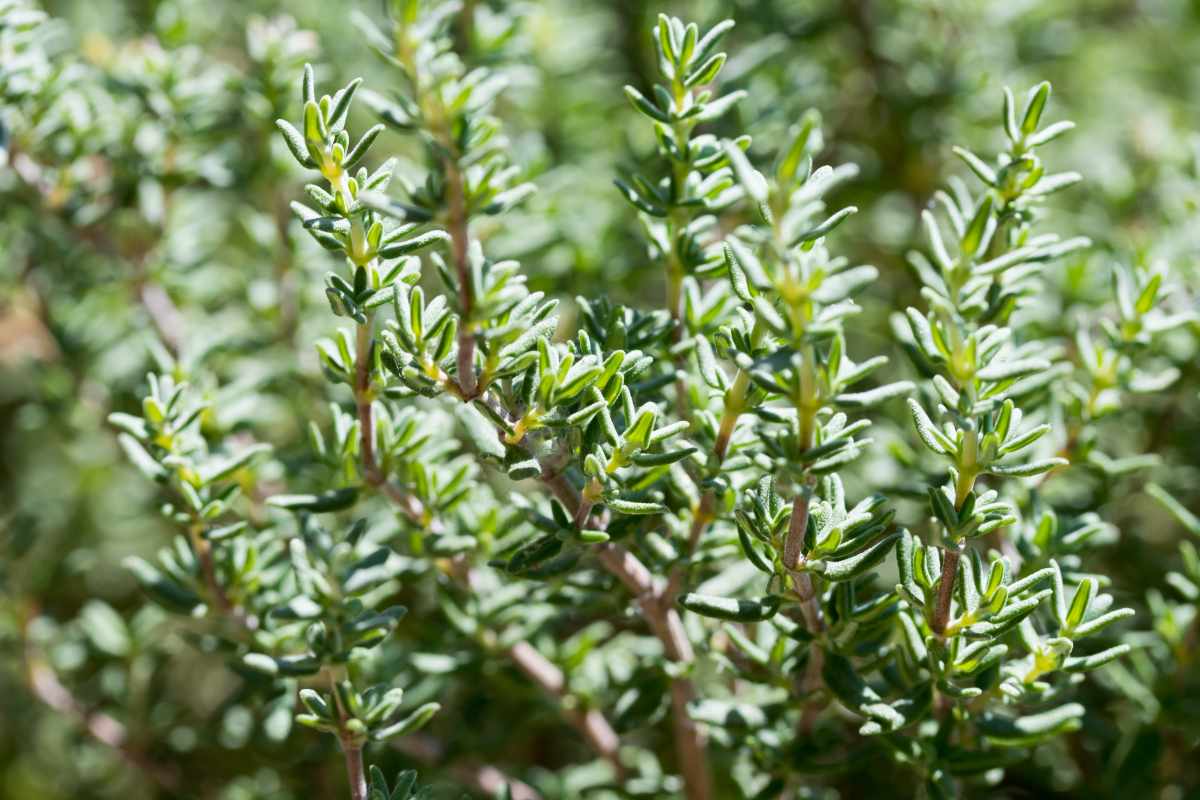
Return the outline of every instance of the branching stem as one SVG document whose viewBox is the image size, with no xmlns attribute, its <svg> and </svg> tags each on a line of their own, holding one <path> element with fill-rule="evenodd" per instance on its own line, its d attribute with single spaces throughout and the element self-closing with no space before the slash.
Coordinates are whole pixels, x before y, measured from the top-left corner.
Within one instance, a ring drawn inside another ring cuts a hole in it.
<svg viewBox="0 0 1200 800">
<path fill-rule="evenodd" d="M 944 549 L 936 608 L 932 623 L 933 632 L 940 637 L 944 637 L 950 616 L 952 600 L 962 548 L 961 542 Z"/>
<path fill-rule="evenodd" d="M 596 547 L 600 563 L 633 594 L 651 631 L 660 640 L 667 658 L 676 663 L 689 664 L 694 660 L 694 652 L 668 586 L 658 586 L 653 575 L 637 556 L 622 546 L 611 542 Z M 672 718 L 676 751 L 680 771 L 684 780 L 686 800 L 709 800 L 712 796 L 711 777 L 707 766 L 706 738 L 690 715 L 688 705 L 696 696 L 693 684 L 686 676 L 672 677 L 671 686 Z M 569 512 L 578 517 L 584 501 L 580 494 L 560 472 L 543 469 L 542 480 Z"/>
<path fill-rule="evenodd" d="M 342 704 L 333 672 L 329 672 L 330 691 L 336 707 L 339 727 L 338 734 L 339 745 L 343 753 L 350 790 L 351 800 L 365 800 L 367 793 L 367 785 L 362 754 L 362 736 L 354 734 L 347 726 L 349 716 Z"/>
</svg>

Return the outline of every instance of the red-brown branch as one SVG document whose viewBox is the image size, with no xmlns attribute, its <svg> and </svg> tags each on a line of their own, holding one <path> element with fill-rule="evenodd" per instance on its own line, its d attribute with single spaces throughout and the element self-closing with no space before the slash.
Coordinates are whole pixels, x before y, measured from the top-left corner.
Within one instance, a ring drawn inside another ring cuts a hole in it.
<svg viewBox="0 0 1200 800">
<path fill-rule="evenodd" d="M 667 658 L 676 663 L 689 664 L 694 660 L 694 652 L 667 586 L 659 586 L 648 568 L 630 551 L 618 544 L 609 542 L 596 547 L 600 563 L 624 585 L 634 597 L 647 623 L 662 645 Z M 671 679 L 672 720 L 677 757 L 688 800 L 709 800 L 712 796 L 711 777 L 707 765 L 706 738 L 689 713 L 688 705 L 695 697 L 694 687 L 690 679 L 680 676 Z M 542 480 L 572 515 L 578 515 L 582 504 L 579 494 L 561 473 L 543 471 Z"/>
<path fill-rule="evenodd" d="M 155 761 L 130 743 L 126 728 L 122 723 L 104 712 L 88 710 L 80 703 L 39 655 L 27 646 L 25 657 L 26 662 L 27 682 L 33 695 L 44 704 L 55 711 L 76 720 L 89 737 L 97 742 L 110 748 L 126 763 L 144 774 L 166 791 L 173 793 L 179 788 L 179 776 L 173 771 Z"/>
</svg>

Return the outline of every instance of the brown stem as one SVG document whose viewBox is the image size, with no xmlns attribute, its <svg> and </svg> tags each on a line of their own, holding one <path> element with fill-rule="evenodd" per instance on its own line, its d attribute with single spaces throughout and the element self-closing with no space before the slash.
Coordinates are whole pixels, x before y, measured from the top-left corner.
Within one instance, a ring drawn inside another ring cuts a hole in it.
<svg viewBox="0 0 1200 800">
<path fill-rule="evenodd" d="M 784 544 L 784 566 L 790 570 L 797 570 L 803 557 L 803 548 L 809 514 L 810 495 L 807 486 L 802 486 L 793 500 L 789 525 Z"/>
<path fill-rule="evenodd" d="M 678 612 L 655 587 L 652 574 L 635 555 L 619 545 L 608 543 L 598 547 L 600 561 L 610 573 L 614 574 L 635 596 L 643 615 L 651 629 L 662 644 L 666 655 L 673 662 L 685 664 L 694 661 L 694 653 Z M 671 679 L 672 720 L 678 765 L 685 784 L 685 796 L 690 800 L 707 800 L 712 797 L 711 777 L 707 766 L 706 737 L 689 714 L 688 705 L 695 697 L 695 691 L 690 679 L 680 676 Z"/>
<path fill-rule="evenodd" d="M 950 615 L 952 598 L 957 576 L 957 570 L 961 552 L 961 545 L 957 544 L 943 549 L 943 556 L 937 603 L 932 624 L 933 631 L 940 637 L 944 636 Z"/>
<path fill-rule="evenodd" d="M 152 283 L 142 283 L 139 290 L 139 297 L 152 322 L 157 333 L 171 353 L 178 355 L 185 337 L 183 315 L 167 293 L 160 285 Z"/>
<path fill-rule="evenodd" d="M 451 240 L 454 264 L 458 280 L 461 306 L 461 322 L 458 333 L 457 371 L 459 387 L 465 400 L 470 400 L 477 396 L 478 388 L 474 369 L 475 337 L 472 320 L 474 305 L 474 287 L 469 262 L 469 222 L 465 201 L 462 173 L 456 161 L 448 156 L 444 161 L 447 184 L 447 225 Z"/>
<path fill-rule="evenodd" d="M 596 501 L 600 496 L 602 488 L 598 481 L 593 479 L 587 485 L 575 504 L 575 510 L 573 514 L 573 521 L 576 527 L 581 529 L 587 526 Z"/>
<path fill-rule="evenodd" d="M 351 743 L 347 738 L 341 738 L 340 742 L 342 751 L 344 755 L 347 774 L 350 786 L 352 800 L 365 800 L 367 793 L 367 785 L 362 754 L 362 746 Z"/>
<path fill-rule="evenodd" d="M 580 710 L 577 698 L 568 690 L 562 671 L 527 642 L 520 642 L 505 651 L 522 672 L 547 693 L 557 698 L 566 718 L 583 736 L 590 746 L 614 768 L 618 777 L 625 776 L 625 769 L 619 759 L 620 738 L 605 716 L 597 709 Z M 385 480 L 381 480 L 380 487 L 384 492 L 413 523 L 430 530 L 441 531 L 441 526 L 437 519 L 430 519 L 426 510 L 418 499 Z M 474 591 L 476 581 L 470 566 L 459 563 L 458 573 L 460 581 L 467 590 Z"/>
<path fill-rule="evenodd" d="M 792 512 L 784 545 L 784 563 L 795 583 L 795 593 L 801 604 L 801 610 L 810 633 L 819 634 L 825 629 L 817 591 L 809 571 L 798 568 L 802 566 L 804 539 L 808 521 L 811 495 L 809 488 L 805 484 L 793 500 Z"/>
<path fill-rule="evenodd" d="M 458 782 L 471 787 L 488 796 L 500 796 L 506 788 L 509 792 L 512 800 L 541 800 L 541 795 L 531 786 L 507 775 L 495 766 L 468 762 L 451 763 L 445 770 Z M 413 734 L 393 741 L 395 749 L 426 766 L 437 766 L 445 756 L 447 748 L 443 742 L 424 734 Z"/>
<path fill-rule="evenodd" d="M 811 493 L 808 484 L 803 484 L 793 499 L 791 516 L 784 544 L 784 564 L 794 582 L 793 592 L 800 604 L 800 608 L 807 630 L 816 637 L 825 631 L 825 626 L 817 589 L 811 574 L 803 566 L 803 548 L 810 511 Z M 810 645 L 807 667 L 798 687 L 806 700 L 799 726 L 800 733 L 807 735 L 811 733 L 820 709 L 814 701 L 813 694 L 820 688 L 822 680 L 821 676 L 825 658 L 824 651 L 819 642 L 815 641 Z"/>
<path fill-rule="evenodd" d="M 671 570 L 664 596 L 671 605 L 682 588 L 690 558 L 695 554 L 704 531 L 714 517 L 715 493 L 711 490 L 706 490 L 694 512 L 689 532 L 686 554 L 686 558 Z"/>
<path fill-rule="evenodd" d="M 619 738 L 603 714 L 598 709 L 583 709 L 576 707 L 577 701 L 570 693 L 561 669 L 547 659 L 535 648 L 527 642 L 521 641 L 510 648 L 508 654 L 521 671 L 548 694 L 557 697 L 569 722 L 576 727 L 596 752 L 602 756 L 614 769 L 619 778 L 624 778 L 625 770 L 619 759 Z"/>
<path fill-rule="evenodd" d="M 824 650 L 815 643 L 810 647 L 808 660 L 800 688 L 806 698 L 805 704 L 800 723 L 800 731 L 806 735 L 811 734 L 820 708 L 811 696 L 822 684 L 822 672 L 825 659 Z"/>
<path fill-rule="evenodd" d="M 360 429 L 360 445 L 364 476 L 369 483 L 376 484 L 383 478 L 379 474 L 374 448 L 374 438 L 372 400 L 370 394 L 371 376 L 371 320 L 369 316 L 367 322 L 357 326 L 355 377 L 354 392 Z"/>
<path fill-rule="evenodd" d="M 672 598 L 666 598 L 648 569 L 635 555 L 618 544 L 608 543 L 596 547 L 600 563 L 626 586 L 636 599 L 649 627 L 661 643 L 668 658 L 674 662 L 686 664 L 694 661 L 694 652 Z M 712 797 L 711 778 L 708 771 L 705 736 L 689 715 L 687 705 L 696 696 L 691 681 L 685 677 L 672 678 L 672 702 L 674 737 L 679 765 L 685 784 L 685 795 L 688 800 L 708 800 Z M 582 518 L 582 523 L 602 527 L 604 523 L 590 518 L 590 507 L 582 512 L 585 500 L 560 471 L 543 463 L 540 479 L 574 518 Z M 400 505 L 413 519 L 423 519 L 425 515 L 416 499 Z"/>
<path fill-rule="evenodd" d="M 596 547 L 600 563 L 626 586 L 634 596 L 649 627 L 660 641 L 669 660 L 683 665 L 694 661 L 694 652 L 673 601 L 666 593 L 666 587 L 659 589 L 651 572 L 634 554 L 620 545 L 609 542 Z M 689 714 L 688 705 L 695 697 L 694 687 L 688 678 L 680 676 L 671 679 L 672 720 L 678 765 L 685 784 L 685 795 L 688 800 L 709 800 L 712 796 L 711 777 L 707 766 L 706 737 Z M 572 514 L 578 515 L 584 501 L 561 473 L 543 469 L 542 480 Z"/>
<path fill-rule="evenodd" d="M 340 747 L 343 753 L 350 790 L 351 800 L 366 800 L 367 786 L 362 755 L 362 747 L 363 737 L 348 730 L 346 724 L 349 719 L 349 715 L 343 706 L 337 688 L 334 672 L 329 672 L 330 691 L 334 701 L 338 718 L 338 738 Z"/>
<path fill-rule="evenodd" d="M 218 612 L 249 631 L 257 628 L 257 618 L 252 615 L 247 615 L 246 611 L 232 602 L 218 579 L 210 541 L 203 536 L 203 524 L 199 520 L 188 527 L 188 536 L 198 561 L 211 600 L 216 606 Z"/>
<path fill-rule="evenodd" d="M 87 710 L 60 681 L 52 669 L 28 644 L 25 651 L 27 683 L 34 696 L 47 706 L 55 711 L 75 719 L 89 737 L 117 753 L 127 764 L 143 773 L 162 788 L 173 795 L 179 788 L 179 776 L 173 770 L 157 762 L 133 746 L 129 741 L 127 731 L 123 724 L 104 712 Z"/>
</svg>

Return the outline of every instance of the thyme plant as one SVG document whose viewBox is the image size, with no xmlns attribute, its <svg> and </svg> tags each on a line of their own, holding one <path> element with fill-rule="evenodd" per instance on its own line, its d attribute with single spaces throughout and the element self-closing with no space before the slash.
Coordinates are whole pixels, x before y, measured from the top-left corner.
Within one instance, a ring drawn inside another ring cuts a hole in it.
<svg viewBox="0 0 1200 800">
<path fill-rule="evenodd" d="M 637 126 L 608 194 L 624 223 L 642 234 L 601 257 L 634 265 L 633 290 L 568 294 L 543 278 L 530 220 L 561 224 L 536 193 L 547 176 L 530 139 L 519 9 L 449 0 L 394 0 L 347 15 L 378 66 L 346 84 L 292 20 L 256 20 L 243 64 L 208 64 L 199 50 L 143 43 L 101 65 L 54 50 L 51 20 L 22 0 L 0 0 L 0 91 L 7 170 L 0 191 L 24 219 L 54 219 L 54 230 L 15 238 L 32 274 L 39 247 L 135 270 L 121 290 L 153 329 L 144 391 L 105 414 L 116 444 L 145 480 L 138 492 L 162 513 L 154 550 L 123 559 L 149 605 L 123 610 L 92 599 L 69 626 L 40 622 L 33 604 L 11 614 L 27 691 L 157 783 L 163 797 L 186 791 L 169 754 L 197 748 L 186 705 L 137 717 L 136 692 L 193 664 L 221 663 L 221 746 L 234 752 L 261 733 L 283 773 L 338 760 L 344 773 L 298 793 L 390 800 L 438 796 L 767 798 L 851 795 L 871 787 L 924 797 L 983 796 L 1016 788 L 1091 732 L 1105 749 L 1123 697 L 1152 725 L 1170 698 L 1194 705 L 1200 563 L 1187 540 L 1159 584 L 1138 586 L 1107 555 L 1137 533 L 1114 524 L 1114 498 L 1149 496 L 1187 534 L 1200 535 L 1187 471 L 1159 470 L 1163 460 L 1107 427 L 1129 406 L 1181 391 L 1195 410 L 1196 297 L 1185 272 L 1120 256 L 1104 262 L 1063 212 L 1088 176 L 1050 168 L 1075 125 L 1055 119 L 1049 82 L 984 97 L 1002 148 L 956 148 L 913 225 L 921 244 L 907 254 L 902 298 L 877 289 L 898 267 L 860 264 L 871 229 L 860 168 L 839 158 L 856 150 L 816 111 L 783 106 L 755 123 L 754 44 L 731 56 L 732 19 L 704 26 L 660 13 L 641 33 L 649 67 L 623 93 Z M 101 660 L 102 701 L 93 708 L 71 695 L 67 652 Z M 222 233 L 260 279 L 234 275 L 222 262 Z M 213 231 L 189 223 L 215 207 L 242 221 Z M 278 786 L 212 788 L 219 797 L 277 796 Z M 254 303 L 250 322 L 224 330 L 229 302 Z M 210 293 L 189 299 L 187 272 L 199 272 Z M 1096 298 L 1090 272 L 1103 268 L 1110 295 Z M 619 80 L 604 72 L 605 90 L 620 99 Z M 419 786 L 418 765 L 438 783 Z"/>
</svg>

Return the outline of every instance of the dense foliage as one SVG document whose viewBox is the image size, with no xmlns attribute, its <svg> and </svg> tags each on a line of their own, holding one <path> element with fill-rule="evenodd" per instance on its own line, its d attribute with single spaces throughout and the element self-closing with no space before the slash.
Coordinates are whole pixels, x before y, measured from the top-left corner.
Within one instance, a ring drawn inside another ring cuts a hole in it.
<svg viewBox="0 0 1200 800">
<path fill-rule="evenodd" d="M 249 3 L 0 3 L 0 797 L 420 798 L 1014 796 L 1188 797 L 1200 791 L 1200 517 L 1200 279 L 1193 222 L 1200 181 L 1190 60 L 1174 43 L 1200 29 L 1189 4 L 883 4 L 668 4 L 614 3 L 394 0 L 358 8 L 296 1 L 287 16 L 258 17 Z"/>
</svg>

